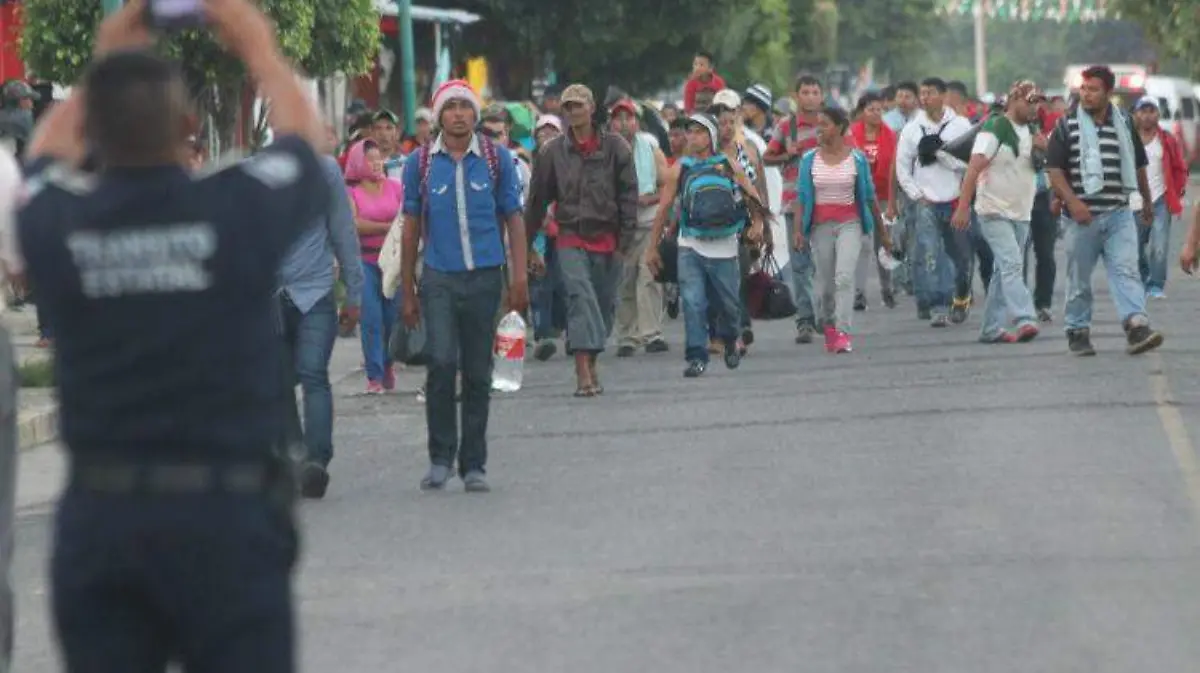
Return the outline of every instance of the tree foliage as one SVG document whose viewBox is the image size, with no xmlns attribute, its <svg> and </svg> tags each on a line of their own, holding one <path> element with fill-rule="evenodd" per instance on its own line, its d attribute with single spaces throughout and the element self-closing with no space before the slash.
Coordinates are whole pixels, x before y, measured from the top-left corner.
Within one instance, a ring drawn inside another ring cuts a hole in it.
<svg viewBox="0 0 1200 673">
<path fill-rule="evenodd" d="M 729 85 L 736 88 L 744 88 L 754 83 L 766 83 L 776 94 L 789 89 L 795 66 L 792 45 L 792 31 L 791 8 L 788 0 L 757 0 L 749 6 L 742 5 L 726 8 L 727 16 L 709 31 L 709 42 L 718 62 L 718 69 Z"/>
<path fill-rule="evenodd" d="M 309 76 L 317 78 L 330 76 L 338 72 L 354 75 L 364 74 L 370 71 L 380 44 L 379 19 L 372 0 L 313 0 L 314 17 L 312 47 L 301 63 L 302 67 Z"/>
<path fill-rule="evenodd" d="M 864 0 L 860 2 L 843 2 L 838 4 L 837 60 L 855 68 L 874 57 L 877 72 L 889 73 L 894 77 L 917 77 L 926 55 L 937 51 L 942 22 L 935 14 L 936 0 Z"/>
<path fill-rule="evenodd" d="M 1122 16 L 1134 21 L 1143 27 L 1148 38 L 1160 48 L 1163 56 L 1178 58 L 1184 63 L 1191 77 L 1200 77 L 1200 0 L 1116 0 L 1117 8 Z"/>
</svg>

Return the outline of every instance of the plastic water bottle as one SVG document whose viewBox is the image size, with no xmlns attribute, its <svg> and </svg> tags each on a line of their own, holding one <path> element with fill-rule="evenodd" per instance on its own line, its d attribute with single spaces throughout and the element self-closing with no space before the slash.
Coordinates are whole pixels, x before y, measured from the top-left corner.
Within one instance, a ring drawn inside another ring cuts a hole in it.
<svg viewBox="0 0 1200 673">
<path fill-rule="evenodd" d="M 515 392 L 521 389 L 523 378 L 523 370 L 526 346 L 526 323 L 520 314 L 514 311 L 504 316 L 499 324 L 494 341 L 492 386 L 493 390 L 501 392 Z"/>
</svg>

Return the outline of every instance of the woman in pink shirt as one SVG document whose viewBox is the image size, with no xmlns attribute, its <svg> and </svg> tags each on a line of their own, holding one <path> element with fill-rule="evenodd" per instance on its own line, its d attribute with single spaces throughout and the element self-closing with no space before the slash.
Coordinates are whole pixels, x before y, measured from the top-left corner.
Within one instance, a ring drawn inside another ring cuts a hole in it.
<svg viewBox="0 0 1200 673">
<path fill-rule="evenodd" d="M 380 251 L 394 220 L 400 212 L 402 201 L 402 187 L 398 182 L 387 179 L 384 169 L 384 158 L 378 146 L 371 139 L 354 143 L 348 154 L 345 175 L 360 242 L 364 279 L 360 324 L 361 342 L 368 382 L 367 393 L 378 394 L 395 388 L 395 376 L 388 346 L 390 337 L 399 315 L 401 297 L 399 292 L 393 299 L 385 298 L 382 289 L 382 273 L 378 264 Z"/>
</svg>

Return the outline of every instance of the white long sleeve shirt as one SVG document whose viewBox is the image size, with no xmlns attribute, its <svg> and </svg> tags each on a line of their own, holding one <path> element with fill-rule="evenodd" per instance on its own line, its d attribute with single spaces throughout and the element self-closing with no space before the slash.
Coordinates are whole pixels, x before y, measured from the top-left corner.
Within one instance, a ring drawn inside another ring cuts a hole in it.
<svg viewBox="0 0 1200 673">
<path fill-rule="evenodd" d="M 0 274 L 1 279 L 4 271 L 14 274 L 24 273 L 24 262 L 20 251 L 16 229 L 16 210 L 19 205 L 20 192 L 23 180 L 21 170 L 13 154 L 5 149 L 0 149 L 0 260 L 3 264 Z M 0 293 L 0 313 L 6 309 L 3 293 Z"/>
<path fill-rule="evenodd" d="M 965 164 L 943 153 L 938 153 L 938 162 L 922 167 L 917 159 L 918 144 L 924 135 L 937 133 L 940 127 L 942 140 L 948 143 L 972 128 L 969 120 L 956 114 L 950 107 L 945 107 L 942 118 L 932 122 L 924 110 L 919 110 L 913 120 L 903 128 L 898 143 L 896 163 L 897 179 L 900 186 L 913 201 L 924 199 L 936 203 L 947 203 L 959 197 Z"/>
</svg>

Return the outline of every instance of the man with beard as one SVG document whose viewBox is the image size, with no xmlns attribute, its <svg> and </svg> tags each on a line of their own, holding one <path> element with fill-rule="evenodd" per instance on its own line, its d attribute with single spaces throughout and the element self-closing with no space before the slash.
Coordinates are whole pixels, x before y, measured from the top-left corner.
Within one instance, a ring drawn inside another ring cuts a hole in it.
<svg viewBox="0 0 1200 673">
<path fill-rule="evenodd" d="M 638 187 L 638 205 L 637 228 L 632 234 L 628 249 L 628 256 L 623 261 L 618 292 L 616 322 L 619 343 L 617 357 L 628 357 L 634 355 L 638 348 L 644 348 L 647 353 L 660 353 L 669 350 L 661 331 L 663 306 L 662 289 L 645 263 L 645 249 L 650 243 L 650 233 L 658 207 L 662 184 L 667 174 L 665 154 L 654 144 L 653 135 L 640 131 L 636 106 L 629 98 L 618 101 L 609 111 L 611 126 L 632 148 Z"/>
</svg>

